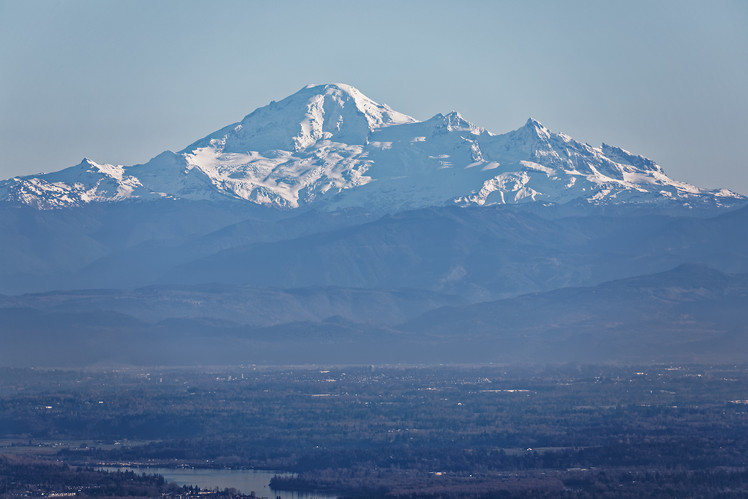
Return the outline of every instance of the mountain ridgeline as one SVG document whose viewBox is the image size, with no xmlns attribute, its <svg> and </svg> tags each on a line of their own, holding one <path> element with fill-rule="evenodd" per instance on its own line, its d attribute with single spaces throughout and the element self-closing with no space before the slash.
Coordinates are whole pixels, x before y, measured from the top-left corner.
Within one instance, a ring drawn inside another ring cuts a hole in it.
<svg viewBox="0 0 748 499">
<path fill-rule="evenodd" d="M 744 197 L 725 189 L 707 190 L 670 179 L 654 161 L 605 144 L 597 148 L 576 141 L 566 135 L 551 132 L 533 119 L 515 131 L 497 135 L 466 121 L 457 113 L 440 114 L 421 122 L 369 99 L 350 85 L 309 86 L 282 100 L 257 109 L 242 120 L 197 141 L 177 153 L 166 151 L 144 164 L 132 166 L 101 164 L 85 158 L 80 164 L 55 173 L 19 177 L 0 182 L 0 200 L 47 209 L 136 200 L 239 200 L 256 205 L 287 209 L 312 208 L 329 211 L 352 207 L 382 213 L 445 205 L 549 204 L 582 203 L 597 205 L 626 204 L 708 206 L 734 206 L 746 202 Z"/>
<path fill-rule="evenodd" d="M 723 360 L 739 358 L 747 343 L 748 208 L 746 198 L 725 189 L 706 190 L 669 178 L 655 162 L 613 146 L 592 147 L 551 131 L 532 119 L 517 130 L 498 136 L 451 113 L 420 122 L 368 98 L 352 87 L 340 84 L 307 87 L 175 152 L 166 151 L 143 165 L 119 166 L 86 161 L 58 172 L 0 181 L 0 334 L 5 346 L 0 365 L 27 365 L 244 363 L 511 362 Z"/>
</svg>

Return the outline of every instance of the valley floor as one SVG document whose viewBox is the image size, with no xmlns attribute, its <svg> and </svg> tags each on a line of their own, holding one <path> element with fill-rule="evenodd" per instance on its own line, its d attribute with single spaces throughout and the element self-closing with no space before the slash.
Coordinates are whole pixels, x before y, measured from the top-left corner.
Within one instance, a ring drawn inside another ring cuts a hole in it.
<svg viewBox="0 0 748 499">
<path fill-rule="evenodd" d="M 0 453 L 12 456 L 13 463 L 66 463 L 54 466 L 144 465 L 168 467 L 187 466 L 221 469 L 272 469 L 294 473 L 272 480 L 275 491 L 314 491 L 351 497 L 742 497 L 748 492 L 748 365 L 554 366 L 550 367 L 484 366 L 395 367 L 365 366 L 262 368 L 250 365 L 222 368 L 86 370 L 0 369 Z M 0 485 L 8 482 L 8 469 L 1 468 Z"/>
</svg>

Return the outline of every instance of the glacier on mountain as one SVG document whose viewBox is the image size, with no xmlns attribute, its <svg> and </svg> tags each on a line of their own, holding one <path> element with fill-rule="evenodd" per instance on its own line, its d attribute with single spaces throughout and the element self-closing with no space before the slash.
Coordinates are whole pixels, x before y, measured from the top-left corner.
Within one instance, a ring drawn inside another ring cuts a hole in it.
<svg viewBox="0 0 748 499">
<path fill-rule="evenodd" d="M 497 135 L 468 122 L 455 112 L 420 121 L 375 102 L 347 84 L 307 86 L 291 96 L 257 109 L 240 121 L 215 132 L 176 153 L 167 150 L 144 164 L 131 166 L 101 164 L 85 159 L 78 165 L 53 173 L 13 178 L 0 182 L 0 200 L 48 209 L 136 199 L 245 200 L 255 204 L 287 209 L 313 206 L 326 210 L 357 207 L 387 212 L 430 206 L 516 204 L 534 202 L 560 204 L 575 202 L 597 205 L 629 203 L 648 204 L 675 202 L 685 205 L 706 204 L 712 206 L 731 205 L 746 199 L 726 189 L 708 190 L 670 179 L 654 161 L 606 144 L 596 148 L 550 130 L 531 118 L 517 130 Z"/>
</svg>

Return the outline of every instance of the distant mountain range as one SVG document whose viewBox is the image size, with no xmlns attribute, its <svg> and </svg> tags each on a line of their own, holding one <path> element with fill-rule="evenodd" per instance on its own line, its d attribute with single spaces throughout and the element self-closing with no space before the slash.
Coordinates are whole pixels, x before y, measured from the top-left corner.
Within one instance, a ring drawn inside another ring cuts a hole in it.
<svg viewBox="0 0 748 499">
<path fill-rule="evenodd" d="M 565 204 L 572 202 L 597 205 L 674 203 L 690 206 L 736 206 L 747 199 L 726 189 L 708 190 L 670 179 L 655 162 L 613 146 L 593 147 L 549 130 L 533 119 L 515 131 L 497 135 L 464 120 L 458 113 L 440 114 L 421 122 L 375 102 L 347 84 L 308 86 L 291 96 L 257 109 L 242 120 L 200 139 L 177 153 L 165 151 L 143 165 L 127 166 L 100 164 L 86 158 L 78 165 L 57 172 L 9 179 L 0 183 L 0 200 L 46 209 L 80 206 L 93 203 L 165 199 L 188 200 L 238 200 L 283 209 L 314 208 L 328 211 L 355 207 L 382 214 L 434 206 L 539 203 Z"/>
<path fill-rule="evenodd" d="M 726 190 L 706 190 L 670 179 L 655 162 L 612 146 L 593 147 L 551 132 L 532 119 L 513 132 L 497 136 L 451 113 L 421 122 L 376 103 L 348 85 L 310 86 L 283 100 L 264 107 L 176 153 L 164 152 L 145 164 L 126 167 L 84 162 L 59 172 L 0 181 L 0 365 L 267 363 L 703 361 L 740 360 L 747 344 L 748 199 Z"/>
<path fill-rule="evenodd" d="M 450 362 L 551 363 L 580 362 L 743 362 L 748 340 L 748 274 L 724 274 L 699 265 L 685 265 L 667 272 L 607 282 L 596 286 L 563 289 L 468 305 L 453 297 L 423 292 L 341 289 L 262 290 L 236 286 L 148 288 L 129 291 L 98 291 L 50 293 L 0 298 L 0 322 L 4 336 L 4 347 L 0 353 L 0 365 L 87 365 L 265 363 L 286 364 L 307 363 L 330 364 Z"/>
</svg>

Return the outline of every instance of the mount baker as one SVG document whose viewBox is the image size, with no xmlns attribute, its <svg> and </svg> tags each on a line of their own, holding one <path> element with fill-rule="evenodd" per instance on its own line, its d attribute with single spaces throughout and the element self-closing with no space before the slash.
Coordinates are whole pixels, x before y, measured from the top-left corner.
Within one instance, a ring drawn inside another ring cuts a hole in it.
<svg viewBox="0 0 748 499">
<path fill-rule="evenodd" d="M 419 121 L 372 101 L 348 85 L 310 86 L 262 108 L 175 153 L 166 151 L 142 165 L 116 166 L 89 161 L 54 173 L 15 178 L 0 183 L 0 366 L 300 364 L 507 362 L 743 362 L 748 345 L 748 199 L 726 190 L 707 190 L 670 179 L 654 161 L 605 144 L 597 148 L 550 131 L 532 119 L 515 131 L 496 136 L 453 113 Z"/>
<path fill-rule="evenodd" d="M 165 151 L 144 164 L 129 166 L 100 164 L 85 158 L 80 164 L 54 173 L 17 177 L 0 182 L 0 200 L 46 210 L 80 206 L 93 203 L 161 199 L 202 200 L 238 200 L 281 209 L 313 207 L 328 211 L 346 208 L 363 208 L 388 213 L 432 206 L 520 204 L 525 203 L 603 205 L 624 204 L 706 206 L 711 207 L 730 206 L 744 202 L 744 197 L 725 189 L 709 190 L 671 179 L 651 160 L 605 144 L 598 148 L 577 141 L 564 134 L 551 132 L 532 118 L 519 129 L 498 136 L 471 123 L 455 112 L 420 121 L 375 102 L 345 83 L 308 86 L 286 98 L 255 110 L 240 121 L 213 133 L 178 152 Z"/>
</svg>

